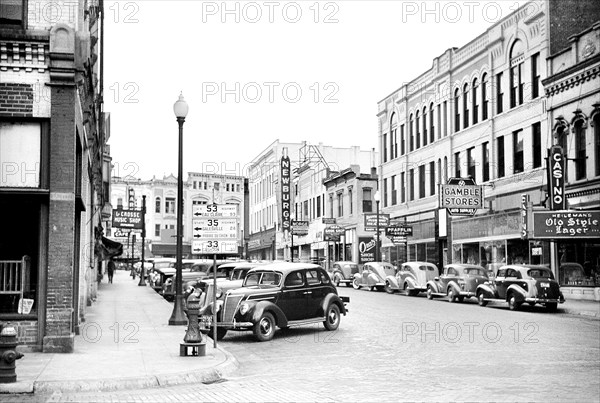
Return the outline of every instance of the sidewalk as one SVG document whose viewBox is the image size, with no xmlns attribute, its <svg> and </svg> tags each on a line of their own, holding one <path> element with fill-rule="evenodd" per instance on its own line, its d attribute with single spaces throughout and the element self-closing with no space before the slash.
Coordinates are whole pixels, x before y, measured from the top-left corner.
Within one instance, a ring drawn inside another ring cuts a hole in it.
<svg viewBox="0 0 600 403">
<path fill-rule="evenodd" d="M 212 339 L 206 339 L 206 357 L 191 356 L 179 357 L 179 345 L 183 340 L 187 326 L 169 326 L 168 321 L 172 312 L 172 304 L 166 301 L 149 286 L 138 286 L 139 277 L 133 280 L 128 271 L 116 270 L 112 284 L 107 284 L 106 275 L 99 287 L 98 300 L 87 310 L 86 319 L 80 329 L 80 335 L 75 337 L 75 352 L 70 354 L 53 354 L 24 351 L 25 356 L 16 362 L 17 383 L 0 384 L 0 394 L 5 393 L 40 393 L 90 391 L 107 391 L 215 381 L 237 369 L 238 363 L 232 355 L 220 348 L 214 349 Z"/>
<path fill-rule="evenodd" d="M 571 300 L 567 299 L 563 304 L 559 304 L 558 308 L 558 312 L 566 313 L 572 315 L 580 315 L 586 317 L 595 318 L 600 320 L 600 302 L 596 301 L 582 300 Z"/>
</svg>

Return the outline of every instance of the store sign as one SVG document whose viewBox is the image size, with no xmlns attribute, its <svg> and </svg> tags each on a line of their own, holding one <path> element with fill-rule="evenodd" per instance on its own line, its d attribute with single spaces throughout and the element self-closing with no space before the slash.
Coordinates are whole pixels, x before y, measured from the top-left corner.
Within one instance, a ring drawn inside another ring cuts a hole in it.
<svg viewBox="0 0 600 403">
<path fill-rule="evenodd" d="M 528 235 L 527 221 L 528 217 L 527 210 L 529 202 L 529 195 L 527 194 L 522 194 L 521 197 L 521 206 L 520 210 L 521 214 L 520 213 L 521 219 L 521 239 L 527 239 Z"/>
<path fill-rule="evenodd" d="M 550 201 L 550 210 L 566 210 L 565 181 L 565 167 L 563 151 L 562 147 L 555 145 L 550 150 L 547 164 L 548 172 L 548 193 Z"/>
<path fill-rule="evenodd" d="M 364 222 L 365 230 L 371 230 L 375 231 L 377 226 L 377 222 L 379 219 L 379 227 L 382 228 L 389 226 L 390 220 L 390 215 L 388 214 L 364 213 Z"/>
<path fill-rule="evenodd" d="M 483 193 L 482 186 L 476 184 L 472 178 L 449 178 L 447 185 L 441 185 L 440 204 L 440 208 L 447 208 L 450 215 L 457 216 L 473 216 L 477 210 L 483 208 Z"/>
<path fill-rule="evenodd" d="M 388 226 L 385 231 L 386 236 L 390 237 L 391 236 L 412 236 L 413 232 L 411 231 L 413 230 L 411 226 L 399 225 L 391 225 L 393 226 Z"/>
<path fill-rule="evenodd" d="M 358 263 L 362 264 L 375 261 L 376 240 L 371 237 L 358 237 Z"/>
<path fill-rule="evenodd" d="M 547 238 L 548 239 L 567 239 L 590 238 L 600 238 L 600 210 L 592 210 L 588 211 L 533 211 L 533 237 L 537 239 Z"/>
<path fill-rule="evenodd" d="M 142 211 L 132 210 L 115 209 L 113 212 L 112 227 L 116 228 L 143 229 Z"/>
<path fill-rule="evenodd" d="M 290 220 L 291 208 L 290 192 L 291 166 L 289 157 L 285 154 L 281 159 L 281 169 L 280 173 L 281 181 L 281 200 L 282 222 L 282 229 L 285 231 L 291 229 L 291 224 Z"/>
<path fill-rule="evenodd" d="M 135 190 L 131 187 L 128 187 L 128 206 L 130 210 L 136 208 Z"/>
<path fill-rule="evenodd" d="M 341 236 L 345 234 L 345 229 L 342 227 L 338 225 L 331 225 L 327 227 L 326 227 L 324 231 L 324 235 L 325 241 L 339 241 Z"/>
<path fill-rule="evenodd" d="M 294 235 L 305 236 L 303 235 L 308 235 L 309 227 L 309 222 L 307 221 L 292 220 L 291 222 L 291 226 L 292 232 Z"/>
<path fill-rule="evenodd" d="M 336 224 L 336 218 L 331 218 L 323 217 L 322 219 L 322 223 L 327 225 L 332 224 Z"/>
</svg>

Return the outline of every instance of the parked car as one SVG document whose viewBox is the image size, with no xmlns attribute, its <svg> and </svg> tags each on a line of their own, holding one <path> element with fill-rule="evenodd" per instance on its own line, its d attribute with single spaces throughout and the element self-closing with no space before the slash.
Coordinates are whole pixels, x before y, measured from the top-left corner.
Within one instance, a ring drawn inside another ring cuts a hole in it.
<svg viewBox="0 0 600 403">
<path fill-rule="evenodd" d="M 437 266 L 428 262 L 415 261 L 403 263 L 398 270 L 394 278 L 386 280 L 385 288 L 386 292 L 393 293 L 398 290 L 403 290 L 408 295 L 412 296 L 417 295 L 421 292 L 427 290 L 427 283 L 434 280 L 439 274 Z"/>
<path fill-rule="evenodd" d="M 486 269 L 478 265 L 464 264 L 449 264 L 444 267 L 442 275 L 427 282 L 427 297 L 430 299 L 440 296 L 446 296 L 450 302 L 461 302 L 466 298 L 475 297 L 477 289 L 479 285 L 489 281 Z"/>
<path fill-rule="evenodd" d="M 488 282 L 481 284 L 477 287 L 477 296 L 480 306 L 486 306 L 489 301 L 507 301 L 510 310 L 517 310 L 523 303 L 527 303 L 532 306 L 539 304 L 545 305 L 546 309 L 551 312 L 556 311 L 558 303 L 563 303 L 565 300 L 558 283 L 555 279 L 550 269 L 544 266 L 532 265 L 505 265 L 499 269 L 495 278 Z"/>
<path fill-rule="evenodd" d="M 189 283 L 198 281 L 208 277 L 212 278 L 214 271 L 214 260 L 203 260 L 194 262 L 186 268 L 182 270 L 182 292 L 186 291 L 186 284 Z M 165 299 L 172 300 L 175 296 L 175 291 L 174 284 L 176 280 L 174 272 L 172 275 L 165 279 L 162 288 L 161 293 Z M 232 269 L 219 266 L 222 261 L 217 260 L 217 278 L 227 278 L 229 275 Z"/>
<path fill-rule="evenodd" d="M 357 263 L 350 261 L 339 261 L 333 263 L 331 270 L 329 274 L 334 284 L 337 286 L 344 283 L 348 288 L 352 284 L 354 279 L 354 275 L 359 272 L 359 267 Z"/>
<path fill-rule="evenodd" d="M 268 264 L 251 269 L 246 275 L 242 288 L 228 290 L 222 301 L 217 301 L 217 338 L 222 339 L 229 330 L 252 330 L 257 340 L 267 341 L 273 338 L 276 329 L 322 322 L 327 330 L 336 330 L 340 324 L 341 316 L 347 313 L 346 305 L 350 298 L 338 296 L 336 287 L 332 283 L 327 272 L 317 265 L 308 263 L 299 263 L 281 262 Z M 213 303 L 208 304 L 200 310 L 200 326 L 206 333 L 210 328 L 212 323 Z"/>
<path fill-rule="evenodd" d="M 396 270 L 394 266 L 387 262 L 369 262 L 364 264 L 360 273 L 355 273 L 352 285 L 356 289 L 363 287 L 368 287 L 372 290 L 376 289 L 381 290 L 385 288 L 386 280 L 396 281 L 394 277 Z"/>
<path fill-rule="evenodd" d="M 587 276 L 584 268 L 581 264 L 574 262 L 564 262 L 560 264 L 558 275 L 559 273 L 559 284 L 568 285 L 574 285 L 585 286 L 589 285 L 593 286 L 595 283 L 593 276 Z"/>
<path fill-rule="evenodd" d="M 176 259 L 172 258 L 155 258 L 153 262 L 153 266 L 148 273 L 148 277 L 149 283 L 156 291 L 160 291 L 165 280 L 175 274 L 175 265 Z"/>
</svg>

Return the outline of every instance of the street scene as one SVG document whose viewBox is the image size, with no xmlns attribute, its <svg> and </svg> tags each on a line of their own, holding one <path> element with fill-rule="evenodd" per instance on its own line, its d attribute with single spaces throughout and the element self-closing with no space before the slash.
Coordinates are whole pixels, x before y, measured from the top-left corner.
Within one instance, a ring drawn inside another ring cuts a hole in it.
<svg viewBox="0 0 600 403">
<path fill-rule="evenodd" d="M 0 220 L 7 230 L 0 232 L 0 402 L 242 401 L 527 401 L 600 402 L 600 6 L 593 0 L 437 1 L 256 1 L 2 0 L 0 7 Z"/>
</svg>

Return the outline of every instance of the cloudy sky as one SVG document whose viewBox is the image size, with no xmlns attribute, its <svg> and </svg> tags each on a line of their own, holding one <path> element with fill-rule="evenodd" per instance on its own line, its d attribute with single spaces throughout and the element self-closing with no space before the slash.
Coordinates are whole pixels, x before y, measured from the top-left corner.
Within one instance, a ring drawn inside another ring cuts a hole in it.
<svg viewBox="0 0 600 403">
<path fill-rule="evenodd" d="M 430 67 L 433 59 L 451 47 L 461 47 L 524 2 L 515 0 L 487 1 L 260 1 L 253 2 L 220 1 L 109 0 L 105 2 L 105 110 L 111 113 L 111 152 L 116 176 L 132 175 L 144 179 L 177 173 L 178 151 L 178 128 L 172 107 L 181 91 L 190 107 L 184 126 L 184 174 L 189 171 L 244 175 L 244 167 L 273 141 L 321 143 L 338 147 L 360 146 L 363 150 L 377 147 L 377 102 Z"/>
</svg>

